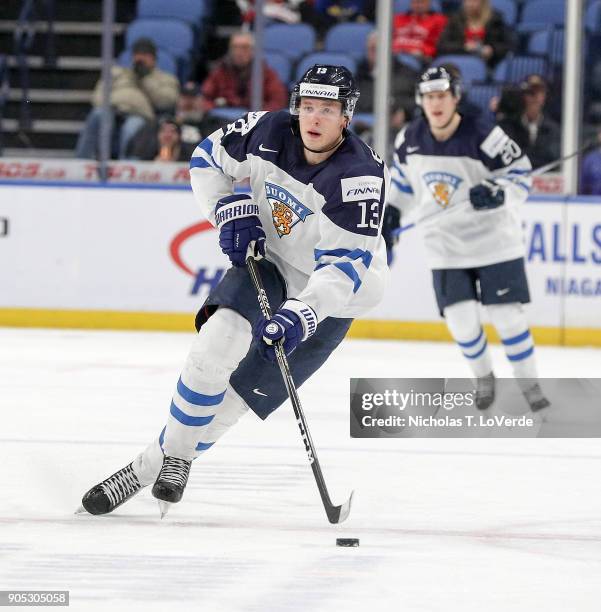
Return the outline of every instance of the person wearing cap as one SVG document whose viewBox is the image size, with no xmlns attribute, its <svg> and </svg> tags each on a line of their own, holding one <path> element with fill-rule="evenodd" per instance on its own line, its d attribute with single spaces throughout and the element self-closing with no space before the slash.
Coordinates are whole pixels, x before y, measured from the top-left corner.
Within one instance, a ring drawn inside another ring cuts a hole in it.
<svg viewBox="0 0 601 612">
<path fill-rule="evenodd" d="M 153 121 L 160 113 L 173 112 L 179 92 L 179 82 L 175 76 L 161 70 L 156 65 L 156 47 L 151 39 L 141 38 L 136 41 L 132 48 L 132 67 L 113 66 L 110 97 L 111 113 L 110 119 L 113 125 L 113 129 L 118 128 L 117 156 L 125 159 L 130 140 L 148 122 Z M 97 84 L 93 94 L 92 102 L 94 107 L 88 116 L 84 128 L 80 134 L 76 148 L 76 157 L 94 159 L 98 153 L 100 128 L 102 119 L 102 99 L 103 83 L 101 79 Z"/>
<path fill-rule="evenodd" d="M 83 508 L 93 514 L 106 514 L 153 482 L 152 495 L 160 501 L 161 513 L 182 498 L 193 459 L 206 452 L 250 409 L 263 420 L 289 398 L 276 361 L 275 346 L 277 342 L 289 357 L 291 376 L 299 387 L 321 367 L 346 335 L 353 319 L 379 303 L 388 279 L 385 245 L 380 227 L 389 186 L 388 169 L 376 153 L 348 129 L 359 94 L 353 75 L 343 66 L 315 65 L 308 69 L 291 93 L 289 109 L 276 112 L 250 112 L 201 141 L 189 163 L 194 198 L 203 214 L 218 231 L 219 246 L 232 263 L 199 310 L 195 322 L 198 331 L 176 387 L 163 432 L 133 462 L 86 493 L 82 501 Z M 255 259 L 273 315 L 266 321 L 259 307 L 258 296 L 247 269 L 247 258 Z M 250 180 L 251 193 L 235 192 L 234 181 Z"/>
<path fill-rule="evenodd" d="M 492 360 L 481 318 L 481 305 L 485 309 L 501 340 L 519 386 L 531 410 L 537 411 L 549 406 L 538 381 L 533 339 L 523 305 L 530 301 L 525 265 L 525 250 L 520 208 L 528 196 L 532 182 L 530 161 L 521 148 L 499 126 L 459 112 L 462 84 L 456 74 L 441 66 L 425 70 L 416 84 L 416 99 L 424 114 L 400 131 L 396 139 L 390 201 L 405 216 L 413 217 L 423 241 L 439 311 L 476 381 L 475 402 L 479 410 L 487 410 L 495 400 L 495 379 Z"/>
<path fill-rule="evenodd" d="M 522 104 L 521 114 L 506 117 L 498 123 L 516 142 L 528 156 L 532 164 L 536 168 L 560 158 L 561 134 L 561 129 L 558 123 L 545 112 L 548 88 L 546 80 L 539 74 L 530 74 L 520 85 Z"/>
</svg>

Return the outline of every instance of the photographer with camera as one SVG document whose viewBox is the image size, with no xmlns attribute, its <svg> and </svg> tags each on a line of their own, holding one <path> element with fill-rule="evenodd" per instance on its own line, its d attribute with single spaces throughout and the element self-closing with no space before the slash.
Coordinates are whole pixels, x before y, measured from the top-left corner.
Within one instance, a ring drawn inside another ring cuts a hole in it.
<svg viewBox="0 0 601 612">
<path fill-rule="evenodd" d="M 147 122 L 154 120 L 158 114 L 173 111 L 179 92 L 179 83 L 176 77 L 157 68 L 156 63 L 156 48 L 151 39 L 139 38 L 132 47 L 132 68 L 113 66 L 110 101 L 111 105 L 111 120 L 113 127 L 113 142 L 116 138 L 115 130 L 119 131 L 115 150 L 120 159 L 125 157 L 129 142 Z M 76 149 L 76 158 L 95 158 L 98 150 L 100 128 L 102 117 L 102 79 L 97 83 L 93 96 L 93 110 L 89 113 L 84 127 L 79 137 Z"/>
</svg>

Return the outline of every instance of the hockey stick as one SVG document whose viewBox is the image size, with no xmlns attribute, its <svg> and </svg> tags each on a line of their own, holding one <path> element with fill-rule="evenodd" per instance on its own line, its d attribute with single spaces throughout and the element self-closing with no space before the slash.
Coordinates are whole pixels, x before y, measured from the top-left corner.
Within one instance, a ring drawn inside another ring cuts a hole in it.
<svg viewBox="0 0 601 612">
<path fill-rule="evenodd" d="M 539 167 L 523 173 L 521 176 L 538 176 L 574 157 L 585 153 L 592 149 L 596 148 L 597 144 L 594 140 L 578 150 Z M 469 203 L 469 199 L 461 202 L 449 209 L 443 209 L 436 211 L 418 219 L 414 222 L 406 226 L 400 227 L 392 231 L 393 236 L 398 236 L 401 234 L 431 218 L 436 217 L 442 214 L 451 214 L 453 211 L 462 210 L 464 204 Z M 448 210 L 451 212 L 446 212 Z"/>
<path fill-rule="evenodd" d="M 293 409 L 317 485 L 329 522 L 334 524 L 342 522 L 349 516 L 354 491 L 347 500 L 342 506 L 334 506 L 330 498 L 320 466 L 315 449 L 307 424 L 290 370 L 287 358 L 281 343 L 276 343 L 275 348 L 278 363 Z M 271 308 L 260 275 L 255 259 L 250 255 L 246 260 L 248 270 L 256 290 L 259 303 L 263 315 L 267 320 L 272 317 Z"/>
</svg>

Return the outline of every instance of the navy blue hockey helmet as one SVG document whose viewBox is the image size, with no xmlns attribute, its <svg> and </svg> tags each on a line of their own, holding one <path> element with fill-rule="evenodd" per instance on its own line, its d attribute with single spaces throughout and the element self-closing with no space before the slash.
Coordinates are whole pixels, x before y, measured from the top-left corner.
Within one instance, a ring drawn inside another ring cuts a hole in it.
<svg viewBox="0 0 601 612">
<path fill-rule="evenodd" d="M 293 89 L 290 100 L 290 113 L 294 116 L 298 116 L 301 97 L 306 96 L 341 101 L 343 114 L 351 121 L 360 93 L 352 74 L 346 67 L 340 66 L 316 64 L 307 70 Z"/>
<path fill-rule="evenodd" d="M 462 89 L 460 75 L 456 72 L 443 66 L 429 68 L 423 72 L 417 81 L 415 95 L 416 104 L 422 106 L 422 98 L 424 94 L 432 92 L 450 90 L 455 98 L 460 98 Z"/>
</svg>

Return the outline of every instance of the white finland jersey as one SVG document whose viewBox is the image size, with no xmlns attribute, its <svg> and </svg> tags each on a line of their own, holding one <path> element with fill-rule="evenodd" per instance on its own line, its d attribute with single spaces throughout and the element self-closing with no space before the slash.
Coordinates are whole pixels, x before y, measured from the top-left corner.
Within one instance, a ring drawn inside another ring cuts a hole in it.
<svg viewBox="0 0 601 612">
<path fill-rule="evenodd" d="M 290 113 L 286 111 L 273 112 L 253 112 L 212 134 L 195 149 L 190 164 L 191 183 L 195 197 L 204 215 L 215 225 L 215 205 L 219 199 L 232 194 L 234 181 L 250 178 L 253 200 L 259 204 L 259 214 L 266 237 L 266 258 L 275 264 L 287 283 L 287 295 L 309 304 L 315 311 L 320 321 L 329 316 L 355 318 L 380 302 L 388 275 L 385 244 L 381 236 L 381 223 L 389 185 L 389 174 L 385 165 L 372 150 L 353 134 L 347 133 L 344 142 L 327 161 L 311 166 L 305 160 L 300 138 L 293 133 Z"/>
<path fill-rule="evenodd" d="M 391 173 L 392 181 L 389 201 L 416 222 L 424 240 L 430 269 L 469 268 L 489 265 L 518 258 L 524 255 L 523 230 L 519 208 L 526 199 L 531 188 L 530 163 L 517 144 L 506 135 L 500 127 L 490 127 L 471 117 L 463 117 L 456 132 L 447 141 L 441 142 L 435 140 L 424 117 L 419 117 L 399 133 L 395 142 L 394 166 Z M 493 178 L 505 189 L 505 204 L 493 210 L 476 211 L 469 202 L 469 189 L 487 178 Z"/>
</svg>

